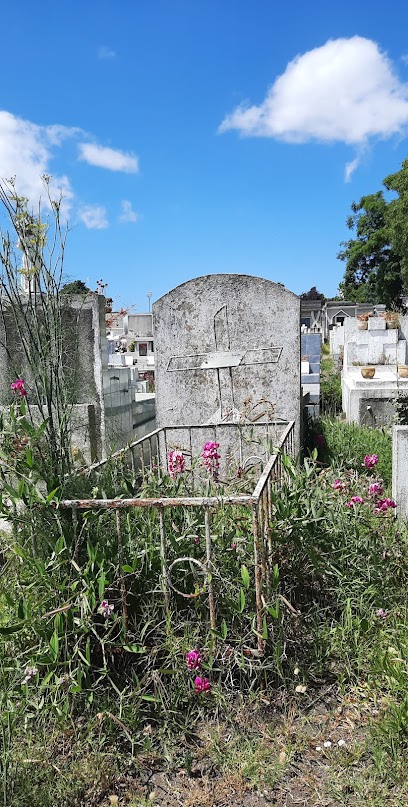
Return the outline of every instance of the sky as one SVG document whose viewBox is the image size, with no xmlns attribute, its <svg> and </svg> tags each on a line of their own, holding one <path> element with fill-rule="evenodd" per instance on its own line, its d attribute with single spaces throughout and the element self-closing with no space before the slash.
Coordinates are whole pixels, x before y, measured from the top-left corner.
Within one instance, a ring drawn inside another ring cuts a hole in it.
<svg viewBox="0 0 408 807">
<path fill-rule="evenodd" d="M 69 227 L 64 265 L 67 279 L 81 278 L 93 289 L 101 278 L 116 307 L 127 306 L 138 313 L 148 310 L 148 291 L 153 300 L 191 278 L 210 273 L 231 272 L 261 276 L 283 284 L 298 295 L 314 285 L 327 296 L 335 295 L 345 267 L 336 257 L 341 241 L 351 236 L 345 224 L 352 202 L 381 189 L 383 178 L 398 170 L 408 154 L 408 5 L 405 0 L 381 2 L 278 0 L 91 0 L 63 3 L 22 1 L 2 6 L 2 77 L 0 93 L 0 178 L 16 177 L 15 188 L 48 215 L 42 175 L 50 175 L 51 195 L 63 195 L 62 215 Z"/>
</svg>

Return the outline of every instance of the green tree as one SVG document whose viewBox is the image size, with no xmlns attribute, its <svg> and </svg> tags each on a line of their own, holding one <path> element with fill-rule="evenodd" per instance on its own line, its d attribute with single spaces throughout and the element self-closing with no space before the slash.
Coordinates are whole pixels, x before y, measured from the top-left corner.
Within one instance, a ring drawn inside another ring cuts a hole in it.
<svg viewBox="0 0 408 807">
<path fill-rule="evenodd" d="M 401 170 L 389 176 L 384 180 L 384 184 L 387 189 L 397 193 L 398 198 L 389 202 L 386 212 L 386 222 L 388 230 L 390 242 L 393 249 L 398 255 L 400 259 L 402 280 L 404 288 L 408 291 L 408 158 L 403 162 Z"/>
<path fill-rule="evenodd" d="M 82 280 L 74 280 L 74 281 L 64 284 L 61 289 L 61 294 L 68 294 L 72 295 L 76 294 L 83 295 L 87 295 L 91 291 L 85 284 Z"/>
<path fill-rule="evenodd" d="M 387 215 L 389 206 L 381 190 L 376 193 L 362 197 L 358 203 L 352 202 L 352 213 L 347 220 L 347 227 L 355 232 L 355 237 L 341 244 L 341 249 L 337 257 L 346 262 L 344 278 L 339 287 L 344 299 L 360 302 L 382 302 L 390 309 L 397 309 L 401 307 L 401 296 L 403 292 L 403 282 L 400 256 L 392 246 Z"/>
<path fill-rule="evenodd" d="M 321 293 L 317 290 L 316 285 L 309 290 L 310 291 L 304 292 L 300 295 L 301 299 L 306 300 L 316 300 L 325 301 L 325 295 Z"/>
</svg>

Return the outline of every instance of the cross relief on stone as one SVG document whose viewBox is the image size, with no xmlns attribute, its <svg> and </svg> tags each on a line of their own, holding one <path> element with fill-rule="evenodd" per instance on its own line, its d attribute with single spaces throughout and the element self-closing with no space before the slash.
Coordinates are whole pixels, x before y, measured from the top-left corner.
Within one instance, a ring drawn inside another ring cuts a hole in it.
<svg viewBox="0 0 408 807">
<path fill-rule="evenodd" d="M 215 352 L 171 357 L 166 368 L 167 372 L 177 372 L 201 370 L 214 371 L 218 387 L 220 406 L 211 419 L 211 422 L 223 422 L 240 420 L 241 414 L 235 405 L 234 396 L 234 376 L 240 367 L 277 363 L 280 358 L 283 348 L 274 346 L 248 349 L 231 350 L 227 305 L 223 305 L 214 315 L 213 322 Z"/>
</svg>

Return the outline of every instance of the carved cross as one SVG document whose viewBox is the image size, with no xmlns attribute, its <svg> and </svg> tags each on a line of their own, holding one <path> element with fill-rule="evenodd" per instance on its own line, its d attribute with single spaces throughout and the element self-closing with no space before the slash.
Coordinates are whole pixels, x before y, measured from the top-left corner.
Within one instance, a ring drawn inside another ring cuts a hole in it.
<svg viewBox="0 0 408 807">
<path fill-rule="evenodd" d="M 240 367 L 279 362 L 283 347 L 266 347 L 257 349 L 237 350 L 231 350 L 229 330 L 227 305 L 223 305 L 215 314 L 213 319 L 215 352 L 171 357 L 166 368 L 167 372 L 178 372 L 200 370 L 215 371 L 218 386 L 220 406 L 211 420 L 212 422 L 235 421 L 240 418 L 240 413 L 235 406 L 234 395 L 234 374 Z"/>
</svg>

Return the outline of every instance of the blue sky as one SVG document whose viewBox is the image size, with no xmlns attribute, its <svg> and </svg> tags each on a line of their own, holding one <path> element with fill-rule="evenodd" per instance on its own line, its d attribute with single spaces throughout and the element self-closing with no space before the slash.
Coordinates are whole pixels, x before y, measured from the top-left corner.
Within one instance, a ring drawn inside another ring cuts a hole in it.
<svg viewBox="0 0 408 807">
<path fill-rule="evenodd" d="M 402 0 L 387 4 L 344 0 L 340 3 L 262 0 L 108 0 L 64 3 L 21 1 L 2 7 L 2 78 L 0 94 L 0 177 L 17 176 L 17 188 L 35 200 L 40 192 L 40 174 L 51 173 L 55 185 L 63 188 L 70 227 L 66 259 L 66 274 L 89 282 L 92 289 L 102 277 L 117 305 L 134 305 L 137 311 L 147 310 L 147 291 L 155 298 L 192 277 L 214 272 L 240 272 L 271 278 L 299 294 L 315 285 L 327 295 L 335 294 L 344 269 L 336 257 L 340 242 L 349 235 L 345 223 L 352 201 L 380 189 L 383 178 L 398 169 L 407 154 L 408 98 L 408 5 Z"/>
</svg>

